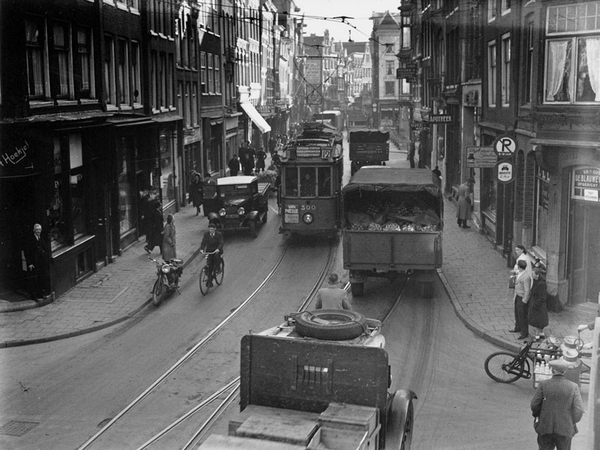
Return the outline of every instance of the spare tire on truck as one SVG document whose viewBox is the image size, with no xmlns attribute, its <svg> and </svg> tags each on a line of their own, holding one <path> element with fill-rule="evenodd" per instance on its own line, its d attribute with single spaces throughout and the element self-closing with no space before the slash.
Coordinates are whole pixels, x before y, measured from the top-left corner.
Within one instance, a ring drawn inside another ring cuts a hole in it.
<svg viewBox="0 0 600 450">
<path fill-rule="evenodd" d="M 357 312 L 346 310 L 339 310 L 323 309 L 321 310 L 305 311 L 295 316 L 295 331 L 301 336 L 324 340 L 347 340 L 356 338 L 363 334 L 367 329 L 367 320 L 365 316 Z"/>
</svg>

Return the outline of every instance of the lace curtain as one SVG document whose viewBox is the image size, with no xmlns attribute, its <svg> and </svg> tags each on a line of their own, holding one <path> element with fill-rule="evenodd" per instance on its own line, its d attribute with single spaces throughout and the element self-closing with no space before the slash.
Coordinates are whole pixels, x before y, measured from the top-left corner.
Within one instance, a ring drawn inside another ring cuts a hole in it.
<svg viewBox="0 0 600 450">
<path fill-rule="evenodd" d="M 595 101 L 600 101 L 600 38 L 586 39 L 587 59 L 589 76 L 591 87 L 595 94 Z"/>
<path fill-rule="evenodd" d="M 548 46 L 548 59 L 547 76 L 546 101 L 555 101 L 555 96 L 561 88 L 564 79 L 565 67 L 567 60 L 567 51 L 570 41 L 551 41 Z"/>
</svg>

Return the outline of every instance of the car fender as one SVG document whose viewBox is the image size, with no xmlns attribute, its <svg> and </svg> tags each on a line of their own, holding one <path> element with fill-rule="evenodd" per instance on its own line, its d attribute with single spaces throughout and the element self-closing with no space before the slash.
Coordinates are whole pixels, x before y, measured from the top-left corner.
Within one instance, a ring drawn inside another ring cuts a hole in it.
<svg viewBox="0 0 600 450">
<path fill-rule="evenodd" d="M 386 450 L 406 450 L 410 448 L 410 443 L 412 439 L 412 431 L 414 420 L 414 414 L 413 401 L 417 399 L 416 394 L 410 390 L 397 390 L 388 402 L 387 427 L 386 425 L 385 446 Z"/>
<path fill-rule="evenodd" d="M 252 220 L 256 221 L 259 215 L 259 213 L 257 210 L 253 210 L 246 214 L 246 220 L 244 221 L 248 221 Z"/>
</svg>

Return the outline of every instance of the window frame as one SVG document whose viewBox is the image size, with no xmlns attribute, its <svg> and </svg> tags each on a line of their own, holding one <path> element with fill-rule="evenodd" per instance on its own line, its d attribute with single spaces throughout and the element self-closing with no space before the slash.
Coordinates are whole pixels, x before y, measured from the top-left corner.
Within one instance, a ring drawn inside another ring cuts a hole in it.
<svg viewBox="0 0 600 450">
<path fill-rule="evenodd" d="M 501 61 L 501 103 L 502 107 L 510 107 L 511 85 L 511 37 L 510 33 L 507 33 L 502 36 Z"/>
<path fill-rule="evenodd" d="M 497 44 L 495 40 L 491 40 L 493 41 L 488 42 L 487 63 L 487 68 L 488 94 L 487 92 L 488 106 L 491 107 L 496 107 L 497 97 Z"/>
</svg>

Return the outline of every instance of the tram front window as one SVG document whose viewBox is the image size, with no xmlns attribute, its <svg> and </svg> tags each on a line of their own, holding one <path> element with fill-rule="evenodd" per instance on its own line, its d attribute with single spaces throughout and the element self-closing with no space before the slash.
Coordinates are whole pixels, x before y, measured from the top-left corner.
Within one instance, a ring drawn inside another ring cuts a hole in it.
<svg viewBox="0 0 600 450">
<path fill-rule="evenodd" d="M 316 167 L 301 167 L 300 170 L 300 197 L 316 197 Z"/>
<path fill-rule="evenodd" d="M 323 197 L 332 196 L 331 173 L 331 167 L 322 167 L 318 169 L 318 177 L 319 187 L 318 196 Z"/>
<path fill-rule="evenodd" d="M 296 167 L 289 167 L 285 169 L 285 191 L 284 195 L 288 197 L 298 197 L 298 171 Z"/>
</svg>

